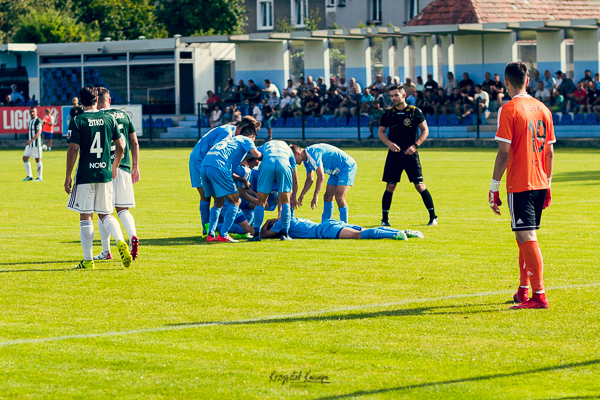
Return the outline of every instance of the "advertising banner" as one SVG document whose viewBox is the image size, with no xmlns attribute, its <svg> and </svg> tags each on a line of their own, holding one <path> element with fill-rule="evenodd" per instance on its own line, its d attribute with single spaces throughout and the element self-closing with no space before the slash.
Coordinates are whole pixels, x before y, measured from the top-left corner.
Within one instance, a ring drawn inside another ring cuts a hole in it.
<svg viewBox="0 0 600 400">
<path fill-rule="evenodd" d="M 29 107 L 0 107 L 0 134 L 15 134 L 28 133 L 28 126 L 30 119 Z M 53 133 L 63 133 L 63 127 L 61 107 L 57 106 L 37 106 L 38 117 L 43 120 L 45 113 L 45 109 L 50 109 L 50 114 L 55 118 L 55 124 L 53 129 Z"/>
</svg>

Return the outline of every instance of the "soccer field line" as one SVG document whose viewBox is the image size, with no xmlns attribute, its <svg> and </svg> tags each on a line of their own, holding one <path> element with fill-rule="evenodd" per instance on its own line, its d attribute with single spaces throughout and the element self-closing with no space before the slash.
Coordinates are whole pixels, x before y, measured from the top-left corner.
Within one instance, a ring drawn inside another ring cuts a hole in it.
<svg viewBox="0 0 600 400">
<path fill-rule="evenodd" d="M 177 325 L 173 325 L 124 331 L 119 331 L 61 336 L 43 338 L 27 339 L 17 339 L 0 342 L 0 347 L 5 347 L 22 344 L 31 344 L 61 341 L 73 339 L 80 339 L 101 338 L 139 334 L 192 329 L 216 326 L 239 325 L 306 317 L 344 312 L 377 308 L 384 308 L 416 303 L 423 303 L 447 300 L 513 294 L 514 290 L 505 290 L 507 291 L 484 292 L 477 293 L 452 295 L 429 298 L 408 299 L 395 302 L 391 302 L 368 304 L 305 312 L 261 317 L 247 319 L 227 321 L 200 322 Z M 599 287 L 600 283 L 589 283 L 591 284 L 569 285 L 559 286 L 545 289 L 548 290 L 557 290 L 572 289 L 592 287 Z"/>
</svg>

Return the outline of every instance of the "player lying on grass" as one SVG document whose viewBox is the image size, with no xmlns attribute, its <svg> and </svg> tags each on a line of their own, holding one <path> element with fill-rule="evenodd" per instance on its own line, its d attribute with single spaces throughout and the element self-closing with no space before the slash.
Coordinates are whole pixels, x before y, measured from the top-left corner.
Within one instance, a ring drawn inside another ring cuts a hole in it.
<svg viewBox="0 0 600 400">
<path fill-rule="evenodd" d="M 264 156 L 258 170 L 258 196 L 259 204 L 255 209 L 255 217 L 254 226 L 257 233 L 250 241 L 260 241 L 261 239 L 259 232 L 264 219 L 264 213 L 268 197 L 272 190 L 274 182 L 276 183 L 279 194 L 279 201 L 281 205 L 281 211 L 282 231 L 281 240 L 291 240 L 291 238 L 287 233 L 292 215 L 292 208 L 296 208 L 297 201 L 295 197 L 298 189 L 298 179 L 294 155 L 291 149 L 285 142 L 277 140 L 273 140 L 261 146 L 258 150 Z"/>
<path fill-rule="evenodd" d="M 200 175 L 205 196 L 214 198 L 214 205 L 210 211 L 209 226 L 207 241 L 232 242 L 237 242 L 228 235 L 229 230 L 238 214 L 239 206 L 241 201 L 233 177 L 233 169 L 237 168 L 248 152 L 255 158 L 261 158 L 262 154 L 256 149 L 254 142 L 257 134 L 254 125 L 242 128 L 240 135 L 226 139 L 213 146 L 204 159 L 200 171 Z M 220 214 L 226 198 L 230 202 L 220 233 L 217 238 L 215 234 Z"/>
<path fill-rule="evenodd" d="M 189 168 L 191 183 L 193 188 L 197 188 L 200 196 L 200 211 L 202 224 L 203 228 L 209 222 L 210 214 L 210 196 L 205 195 L 200 174 L 201 165 L 203 160 L 214 145 L 228 138 L 239 135 L 244 127 L 253 125 L 257 133 L 262 124 L 250 116 L 245 116 L 240 122 L 235 125 L 229 124 L 217 127 L 211 130 L 198 141 L 190 155 L 189 164 Z M 202 232 L 206 235 L 208 232 Z"/>
<path fill-rule="evenodd" d="M 297 165 L 304 164 L 307 173 L 304 187 L 298 198 L 298 205 L 302 207 L 302 202 L 305 195 L 309 190 L 314 180 L 314 173 L 316 173 L 316 184 L 311 204 L 313 210 L 317 207 L 319 194 L 324 184 L 324 175 L 329 174 L 324 199 L 322 221 L 331 219 L 333 214 L 333 199 L 337 202 L 341 221 L 348 223 L 349 208 L 346 200 L 346 196 L 351 186 L 353 186 L 357 170 L 357 165 L 354 159 L 346 153 L 336 147 L 326 144 L 315 144 L 304 149 L 295 145 L 290 145 L 293 151 Z"/>
<path fill-rule="evenodd" d="M 295 239 L 384 239 L 407 240 L 407 237 L 414 238 L 424 238 L 423 234 L 419 231 L 405 230 L 399 230 L 387 227 L 365 228 L 355 225 L 351 225 L 341 221 L 331 219 L 321 222 L 320 224 L 307 219 L 299 218 L 291 218 L 288 234 Z M 269 219 L 263 226 L 261 230 L 261 236 L 266 239 L 269 238 L 277 238 L 281 236 L 283 227 L 281 221 L 276 219 Z"/>
</svg>

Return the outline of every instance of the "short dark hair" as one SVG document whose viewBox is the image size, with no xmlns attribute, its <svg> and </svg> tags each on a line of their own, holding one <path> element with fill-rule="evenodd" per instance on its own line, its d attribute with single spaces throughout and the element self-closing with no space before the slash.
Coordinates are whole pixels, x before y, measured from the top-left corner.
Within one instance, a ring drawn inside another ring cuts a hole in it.
<svg viewBox="0 0 600 400">
<path fill-rule="evenodd" d="M 264 82 L 270 85 L 271 84 L 271 80 L 269 79 L 265 79 Z"/>
<path fill-rule="evenodd" d="M 34 110 L 33 109 L 37 110 L 36 106 L 30 106 L 30 110 Z"/>
<path fill-rule="evenodd" d="M 516 61 L 507 64 L 504 72 L 505 77 L 510 83 L 514 87 L 518 89 L 522 88 L 525 84 L 527 79 L 528 73 L 527 65 L 520 61 Z"/>
<path fill-rule="evenodd" d="M 249 79 L 248 82 L 249 83 L 254 83 L 254 80 L 253 79 Z"/>
<path fill-rule="evenodd" d="M 404 87 L 402 86 L 397 85 L 393 85 L 389 88 L 388 92 L 390 92 L 394 90 L 404 90 Z"/>
<path fill-rule="evenodd" d="M 110 97 L 110 92 L 107 88 L 103 87 L 98 87 L 97 90 L 99 99 L 101 97 Z"/>
<path fill-rule="evenodd" d="M 83 106 L 88 107 L 92 106 L 97 103 L 98 95 L 98 91 L 96 87 L 90 86 L 85 86 L 80 89 L 79 96 L 81 102 Z"/>
<path fill-rule="evenodd" d="M 254 126 L 248 125 L 250 126 L 245 126 L 241 129 L 240 134 L 243 136 L 249 137 L 250 136 L 256 136 L 257 134 L 256 130 Z"/>
<path fill-rule="evenodd" d="M 476 83 L 475 88 L 482 89 L 482 85 L 478 84 L 477 85 Z"/>
</svg>

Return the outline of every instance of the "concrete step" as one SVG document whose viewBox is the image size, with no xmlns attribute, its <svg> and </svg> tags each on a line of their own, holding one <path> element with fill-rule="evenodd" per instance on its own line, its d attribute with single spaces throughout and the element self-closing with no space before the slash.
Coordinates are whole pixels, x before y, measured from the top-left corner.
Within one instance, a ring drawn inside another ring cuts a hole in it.
<svg viewBox="0 0 600 400">
<path fill-rule="evenodd" d="M 192 121 L 184 120 L 179 122 L 179 127 L 191 127 L 197 124 L 197 120 Z"/>
<path fill-rule="evenodd" d="M 184 134 L 190 133 L 194 133 L 197 137 L 198 133 L 198 129 L 197 128 L 185 127 L 169 127 L 171 128 L 167 128 L 167 133 L 171 134 L 172 133 L 176 134 L 177 133 L 186 133 Z"/>
<path fill-rule="evenodd" d="M 198 120 L 198 117 L 195 115 L 186 115 L 185 117 L 185 121 L 194 121 L 194 122 Z"/>
<path fill-rule="evenodd" d="M 194 132 L 189 132 L 183 131 L 179 130 L 181 131 L 173 132 L 169 132 L 161 134 L 160 137 L 162 139 L 197 139 L 198 137 L 198 133 L 196 129 Z"/>
</svg>

